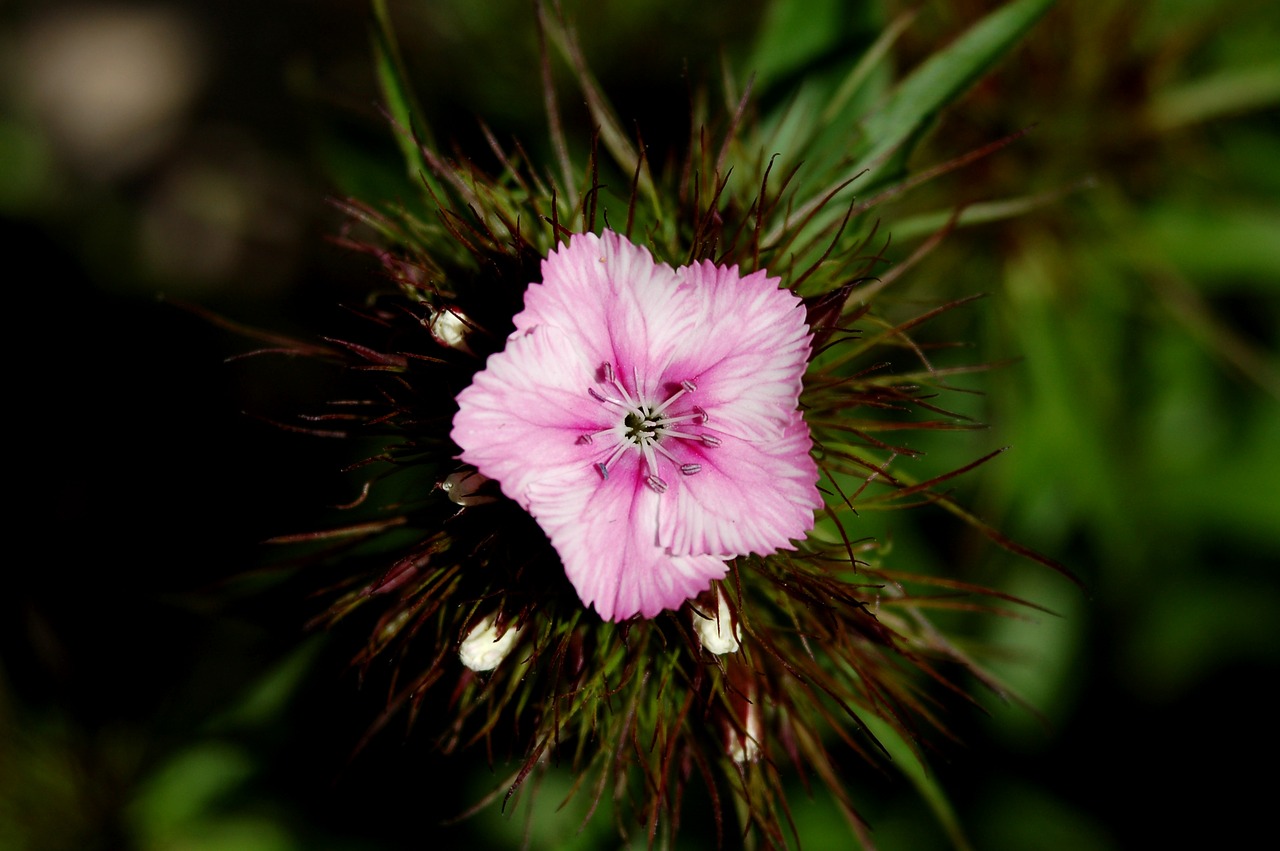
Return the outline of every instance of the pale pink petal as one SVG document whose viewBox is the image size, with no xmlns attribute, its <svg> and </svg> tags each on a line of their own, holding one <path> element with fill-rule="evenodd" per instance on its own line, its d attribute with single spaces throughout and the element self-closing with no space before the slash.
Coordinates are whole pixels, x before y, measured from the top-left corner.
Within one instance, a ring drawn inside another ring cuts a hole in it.
<svg viewBox="0 0 1280 851">
<path fill-rule="evenodd" d="M 724 560 L 710 555 L 670 555 L 657 543 L 659 506 L 670 494 L 659 495 L 644 484 L 638 468 L 639 456 L 632 453 L 621 459 L 607 480 L 587 471 L 558 480 L 541 480 L 532 486 L 530 511 L 561 556 L 567 575 L 585 606 L 593 606 L 604 620 L 620 621 L 637 614 L 650 619 L 666 609 L 673 609 L 710 587 L 711 582 L 727 573 Z"/>
<path fill-rule="evenodd" d="M 593 368 L 610 362 L 627 389 L 635 391 L 635 378 L 655 380 L 679 343 L 696 332 L 696 302 L 680 284 L 672 267 L 656 263 L 648 250 L 608 230 L 601 237 L 591 233 L 574 234 L 568 244 L 549 254 L 542 264 L 543 282 L 532 284 L 526 292 L 524 310 L 514 318 L 517 332 L 537 326 L 557 327 L 573 338 Z"/>
<path fill-rule="evenodd" d="M 698 389 L 691 399 L 711 414 L 711 426 L 744 439 L 771 439 L 790 423 L 801 388 L 802 377 L 810 354 L 810 334 L 802 301 L 763 271 L 740 277 L 737 267 L 718 267 L 706 261 L 677 270 L 684 286 L 696 295 L 698 334 L 683 340 L 666 373 L 674 381 L 693 379 Z"/>
<path fill-rule="evenodd" d="M 528 510 L 530 486 L 541 478 L 560 476 L 569 468 L 591 471 L 605 447 L 580 444 L 577 438 L 608 426 L 601 405 L 587 394 L 595 369 L 588 366 L 575 340 L 553 328 L 538 328 L 511 338 L 503 351 L 490 356 L 484 369 L 457 398 L 459 409 L 453 421 L 452 439 L 462 450 L 460 459 L 475 466 L 482 474 L 498 481 L 503 493 Z"/>
<path fill-rule="evenodd" d="M 780 549 L 795 549 L 791 541 L 803 539 L 814 523 L 814 513 L 824 504 L 817 488 L 818 468 L 810 454 L 811 437 L 798 412 L 792 412 L 791 421 L 775 439 L 758 443 L 739 440 L 731 435 L 721 434 L 722 444 L 714 448 L 690 441 L 685 445 L 682 459 L 702 466 L 695 475 L 679 476 L 661 500 L 658 542 L 673 553 L 771 554 Z"/>
</svg>

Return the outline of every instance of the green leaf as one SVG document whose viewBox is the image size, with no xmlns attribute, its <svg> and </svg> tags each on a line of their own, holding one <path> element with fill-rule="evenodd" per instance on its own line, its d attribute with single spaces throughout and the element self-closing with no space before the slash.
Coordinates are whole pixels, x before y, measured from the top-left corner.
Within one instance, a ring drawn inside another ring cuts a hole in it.
<svg viewBox="0 0 1280 851">
<path fill-rule="evenodd" d="M 1226 70 L 1163 92 L 1152 101 L 1149 108 L 1150 121 L 1158 129 L 1164 131 L 1242 113 L 1271 108 L 1280 103 L 1280 63 L 1270 66 Z"/>
<path fill-rule="evenodd" d="M 1007 220 L 1030 213 L 1060 201 L 1068 193 L 1091 186 L 1091 181 L 1083 181 L 1075 185 L 1040 193 L 975 203 L 963 208 L 958 214 L 950 209 L 921 214 L 900 220 L 892 228 L 893 239 L 899 243 L 926 237 L 942 229 L 954 220 L 953 226 L 957 228 Z"/>
<path fill-rule="evenodd" d="M 429 175 L 421 146 L 432 146 L 431 135 L 411 90 L 395 38 L 385 0 L 373 0 L 375 24 L 373 35 L 373 50 L 376 75 L 389 114 L 396 127 L 396 136 L 410 178 L 415 181 Z"/>
<path fill-rule="evenodd" d="M 850 53 L 851 63 L 846 73 L 836 74 L 825 68 L 820 55 L 809 57 L 812 67 L 791 90 L 789 97 L 762 120 L 762 136 L 771 150 L 791 153 L 797 158 L 819 162 L 841 163 L 845 157 L 851 136 L 856 136 L 861 113 L 884 98 L 892 79 L 886 58 L 893 46 L 917 15 L 913 10 L 900 15 L 884 26 L 865 21 L 866 39 L 851 38 L 845 48 Z M 803 176 L 803 181 L 823 176 L 819 174 Z M 758 93 L 766 87 L 757 85 Z"/>
<path fill-rule="evenodd" d="M 863 126 L 867 146 L 847 176 L 852 177 L 866 168 L 873 168 L 870 186 L 883 185 L 901 175 L 912 148 L 942 109 L 956 100 L 992 68 L 1053 5 L 1054 0 L 1015 0 L 981 20 L 948 46 L 925 61 L 897 86 L 883 106 L 868 117 Z M 858 189 L 865 193 L 869 187 L 865 181 Z"/>
<path fill-rule="evenodd" d="M 547 14 L 542 19 L 546 34 L 573 69 L 575 78 L 587 106 L 597 126 L 601 141 L 624 174 L 635 174 L 639 190 L 649 201 L 656 214 L 661 217 L 661 205 L 647 159 L 641 159 L 640 153 L 631 142 L 606 94 L 597 82 L 589 67 L 574 30 L 555 14 Z M 543 7 L 539 4 L 540 15 Z"/>
<path fill-rule="evenodd" d="M 1193 277 L 1200 292 L 1241 290 L 1262 295 L 1280 292 L 1280 227 L 1280 209 L 1234 199 L 1231 203 L 1195 204 L 1188 201 L 1166 202 L 1145 211 L 1137 221 L 1150 244 L 1184 274 Z"/>
<path fill-rule="evenodd" d="M 913 9 L 898 16 L 883 28 L 878 38 L 870 45 L 840 84 L 821 116 L 821 124 L 825 126 L 835 124 L 841 111 L 849 106 L 855 93 L 862 91 L 875 69 L 881 66 L 890 50 L 897 40 L 915 19 L 918 10 Z"/>
<path fill-rule="evenodd" d="M 897 769 L 914 785 L 957 851 L 972 851 L 972 846 L 967 839 L 955 811 L 942 787 L 918 754 L 893 726 L 871 713 L 863 715 L 863 722 L 891 756 Z"/>
<path fill-rule="evenodd" d="M 756 75 L 758 86 L 766 89 L 772 81 L 796 72 L 836 46 L 839 42 L 842 23 L 849 14 L 847 6 L 842 0 L 774 0 L 766 10 L 757 43 L 748 66 Z"/>
<path fill-rule="evenodd" d="M 241 748 L 220 742 L 210 741 L 195 744 L 175 755 L 147 778 L 129 812 L 141 833 L 157 838 L 182 834 L 191 824 L 217 814 L 222 803 L 254 773 L 253 758 Z"/>
<path fill-rule="evenodd" d="M 797 219 L 816 210 L 805 231 L 818 234 L 845 213 L 845 205 L 838 199 L 856 191 L 861 197 L 871 197 L 904 178 L 908 156 L 942 110 L 952 103 L 987 73 L 1053 5 L 1054 0 L 1015 0 L 976 23 L 952 43 L 931 56 L 894 87 L 876 109 L 863 118 L 857 141 L 844 143 L 853 167 L 843 170 L 797 212 Z M 838 116 L 824 114 L 823 120 L 836 128 L 842 124 Z M 826 201 L 821 197 L 844 182 L 849 185 Z"/>
</svg>

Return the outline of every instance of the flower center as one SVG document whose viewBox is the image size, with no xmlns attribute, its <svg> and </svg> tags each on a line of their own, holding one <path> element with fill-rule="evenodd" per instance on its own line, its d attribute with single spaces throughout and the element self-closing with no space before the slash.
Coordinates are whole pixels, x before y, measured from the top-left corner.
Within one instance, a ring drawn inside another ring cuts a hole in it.
<svg viewBox="0 0 1280 851">
<path fill-rule="evenodd" d="M 638 446 L 643 446 L 645 442 L 656 439 L 661 420 L 653 413 L 652 409 L 646 406 L 641 406 L 636 411 L 627 414 L 623 421 L 626 429 L 625 438 Z"/>
<path fill-rule="evenodd" d="M 644 460 L 646 471 L 646 484 L 658 494 L 667 491 L 668 483 L 658 475 L 658 456 L 664 457 L 673 463 L 682 475 L 693 475 L 701 471 L 701 464 L 681 462 L 669 448 L 672 441 L 695 440 L 708 447 L 720 446 L 721 440 L 708 432 L 693 433 L 683 430 L 690 424 L 701 426 L 710 418 L 703 408 L 695 404 L 677 413 L 671 411 L 673 404 L 683 397 L 696 391 L 696 384 L 690 379 L 682 380 L 676 390 L 659 403 L 639 397 L 641 393 L 638 375 L 634 383 L 636 394 L 630 393 L 619 380 L 611 363 L 601 365 L 602 380 L 599 387 L 588 388 L 589 395 L 611 411 L 611 415 L 622 414 L 617 425 L 592 433 L 580 435 L 579 444 L 594 444 L 596 438 L 612 437 L 615 442 L 611 453 L 605 461 L 594 464 L 603 479 L 608 480 L 610 467 L 627 451 L 638 451 Z"/>
</svg>

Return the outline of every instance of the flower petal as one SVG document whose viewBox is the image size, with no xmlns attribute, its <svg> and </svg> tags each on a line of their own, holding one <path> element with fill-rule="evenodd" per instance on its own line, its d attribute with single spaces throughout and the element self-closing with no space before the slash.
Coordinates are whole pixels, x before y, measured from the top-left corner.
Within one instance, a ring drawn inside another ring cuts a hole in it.
<svg viewBox="0 0 1280 851">
<path fill-rule="evenodd" d="M 532 486 L 530 512 L 549 537 L 560 556 L 568 576 L 584 605 L 593 606 L 604 620 L 620 621 L 637 614 L 650 619 L 665 609 L 674 609 L 709 588 L 712 581 L 725 575 L 727 567 L 723 559 L 708 555 L 671 555 L 657 543 L 659 507 L 671 494 L 659 495 L 643 483 L 638 455 L 630 452 L 619 461 L 606 481 L 590 470 L 556 480 L 541 479 Z"/>
<path fill-rule="evenodd" d="M 719 267 L 707 261 L 677 270 L 684 288 L 695 295 L 697 335 L 684 338 L 666 373 L 672 380 L 695 379 L 698 389 L 693 399 L 712 415 L 712 427 L 744 439 L 773 439 L 789 426 L 802 388 L 802 378 L 810 353 L 810 335 L 801 299 L 778 285 L 780 279 L 761 271 L 742 277 L 737 266 Z"/>
<path fill-rule="evenodd" d="M 789 423 L 777 438 L 755 444 L 723 433 L 720 446 L 710 447 L 690 441 L 685 447 L 682 459 L 702 466 L 697 474 L 679 477 L 663 497 L 659 518 L 658 542 L 674 554 L 708 553 L 769 555 L 780 549 L 794 549 L 791 540 L 803 538 L 814 524 L 814 514 L 824 503 L 816 486 L 819 471 L 810 453 L 812 438 L 798 411 L 792 411 Z"/>
<path fill-rule="evenodd" d="M 510 339 L 503 351 L 490 356 L 485 367 L 457 397 L 459 409 L 454 418 L 451 438 L 462 450 L 460 458 L 499 483 L 502 492 L 528 510 L 530 485 L 538 479 L 561 476 L 569 469 L 592 471 L 592 465 L 603 448 L 578 443 L 578 438 L 607 426 L 600 404 L 587 394 L 592 372 L 576 342 L 554 328 L 538 328 Z"/>
<path fill-rule="evenodd" d="M 542 264 L 543 282 L 531 284 L 526 293 L 524 308 L 514 319 L 517 332 L 536 326 L 557 327 L 573 338 L 593 370 L 607 362 L 616 368 L 619 379 L 634 393 L 637 374 L 641 382 L 656 380 L 677 346 L 696 332 L 696 303 L 670 266 L 656 263 L 648 250 L 609 230 L 600 236 L 590 233 L 573 234 L 568 244 L 549 254 Z"/>
</svg>

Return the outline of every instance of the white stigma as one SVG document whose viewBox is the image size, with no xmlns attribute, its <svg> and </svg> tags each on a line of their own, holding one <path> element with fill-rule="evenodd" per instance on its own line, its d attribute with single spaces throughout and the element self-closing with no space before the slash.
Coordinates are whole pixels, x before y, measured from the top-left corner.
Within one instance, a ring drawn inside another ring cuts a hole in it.
<svg viewBox="0 0 1280 851">
<path fill-rule="evenodd" d="M 587 388 L 588 395 L 610 410 L 610 416 L 617 418 L 614 426 L 597 432 L 579 435 L 576 442 L 580 445 L 594 445 L 597 440 L 609 435 L 615 443 L 606 460 L 593 464 L 603 479 L 609 479 L 609 470 L 624 453 L 637 450 L 642 457 L 646 467 L 645 483 L 658 494 L 668 491 L 669 483 L 658 474 L 658 456 L 665 458 L 684 476 L 695 475 L 702 470 L 702 464 L 684 462 L 673 454 L 669 445 L 672 440 L 700 441 L 703 446 L 714 447 L 721 445 L 720 439 L 708 433 L 692 433 L 680 430 L 687 424 L 702 425 L 710 419 L 705 409 L 696 404 L 678 413 L 672 411 L 672 406 L 683 397 L 697 391 L 697 384 L 691 379 L 683 379 L 674 391 L 664 399 L 656 401 L 642 390 L 638 375 L 634 376 L 635 393 L 629 392 L 619 379 L 613 364 L 606 362 L 599 368 L 603 379 L 598 386 Z"/>
</svg>

